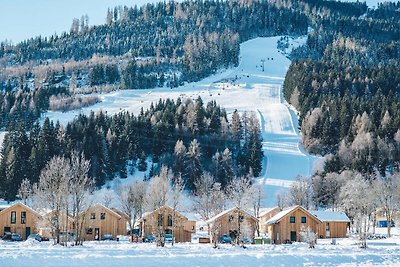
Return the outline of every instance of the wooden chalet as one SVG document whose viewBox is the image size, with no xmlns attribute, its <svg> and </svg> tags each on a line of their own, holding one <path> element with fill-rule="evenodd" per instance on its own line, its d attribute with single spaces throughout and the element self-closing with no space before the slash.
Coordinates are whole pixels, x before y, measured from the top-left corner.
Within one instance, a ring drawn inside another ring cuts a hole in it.
<svg viewBox="0 0 400 267">
<path fill-rule="evenodd" d="M 219 240 L 222 235 L 236 236 L 238 232 L 239 224 L 240 220 L 241 232 L 247 235 L 245 236 L 251 239 L 253 242 L 257 225 L 258 219 L 247 212 L 243 210 L 233 206 L 233 208 L 223 211 L 207 221 L 210 226 L 210 229 L 218 229 L 216 238 Z"/>
<path fill-rule="evenodd" d="M 23 239 L 27 239 L 30 234 L 37 233 L 38 229 L 38 223 L 41 219 L 41 215 L 29 207 L 21 203 L 17 203 L 0 211 L 0 236 L 4 236 L 5 232 L 10 232 L 17 233 L 21 235 Z"/>
<path fill-rule="evenodd" d="M 146 213 L 137 221 L 140 231 L 140 237 L 144 238 L 144 237 L 148 235 L 152 235 L 156 236 L 160 233 L 167 234 L 173 234 L 176 242 L 191 242 L 192 234 L 195 233 L 196 226 L 196 222 L 188 219 L 186 216 L 179 212 L 174 210 L 166 205 L 151 212 Z"/>
<path fill-rule="evenodd" d="M 115 209 L 108 208 L 101 204 L 97 204 L 87 209 L 84 213 L 84 218 L 85 240 L 101 240 L 106 235 L 111 235 L 113 239 L 116 239 L 118 235 L 127 235 L 127 228 L 128 216 L 122 212 Z"/>
<path fill-rule="evenodd" d="M 280 209 L 277 207 L 273 207 L 275 208 L 268 208 L 261 210 L 258 217 L 259 221 L 260 234 L 269 236 L 270 234 L 269 229 L 270 231 L 270 227 L 266 224 L 266 222 L 278 213 L 280 212 Z"/>
<path fill-rule="evenodd" d="M 310 227 L 311 230 L 319 236 L 319 225 L 323 222 L 307 210 L 300 206 L 293 206 L 295 207 L 288 208 L 278 213 L 267 221 L 266 224 L 270 228 L 271 238 L 274 244 L 278 244 L 296 242 L 300 242 L 301 240 L 300 232 Z"/>
</svg>

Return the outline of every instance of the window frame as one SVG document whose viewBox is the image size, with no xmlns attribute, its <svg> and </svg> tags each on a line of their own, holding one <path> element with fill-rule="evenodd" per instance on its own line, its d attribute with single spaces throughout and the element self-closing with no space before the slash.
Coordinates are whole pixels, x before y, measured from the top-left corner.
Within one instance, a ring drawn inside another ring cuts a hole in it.
<svg viewBox="0 0 400 267">
<path fill-rule="evenodd" d="M 294 216 L 290 216 L 289 222 L 292 223 L 296 223 L 296 217 Z"/>
<path fill-rule="evenodd" d="M 10 217 L 11 221 L 11 224 L 16 224 L 17 220 L 16 211 L 11 211 L 11 219 Z"/>
<path fill-rule="evenodd" d="M 21 224 L 26 224 L 27 218 L 27 216 L 26 211 L 21 211 Z"/>
<path fill-rule="evenodd" d="M 106 214 L 107 213 L 104 212 L 100 213 L 100 218 L 101 220 L 105 220 L 106 218 Z"/>
<path fill-rule="evenodd" d="M 307 218 L 304 216 L 302 216 L 301 219 L 301 223 L 307 223 Z M 304 219 L 304 220 L 303 221 L 303 219 Z"/>
<path fill-rule="evenodd" d="M 96 213 L 91 213 L 90 215 L 90 219 L 93 220 L 97 219 L 96 218 Z"/>
<path fill-rule="evenodd" d="M 172 215 L 170 214 L 168 215 L 167 226 L 173 227 L 171 226 L 173 226 L 173 222 Z"/>
</svg>

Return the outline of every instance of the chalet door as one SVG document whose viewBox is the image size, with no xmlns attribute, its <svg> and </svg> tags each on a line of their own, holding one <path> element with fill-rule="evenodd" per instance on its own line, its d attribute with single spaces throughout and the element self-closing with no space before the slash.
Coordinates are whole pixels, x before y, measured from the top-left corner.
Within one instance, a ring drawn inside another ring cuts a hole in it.
<svg viewBox="0 0 400 267">
<path fill-rule="evenodd" d="M 96 240 L 100 240 L 100 232 L 99 228 L 95 228 L 95 235 L 94 239 Z"/>
<path fill-rule="evenodd" d="M 4 227 L 4 233 L 9 232 L 11 232 L 11 227 Z"/>
<path fill-rule="evenodd" d="M 26 236 L 26 240 L 28 237 L 31 233 L 31 228 L 30 227 L 26 227 L 25 232 Z"/>
<path fill-rule="evenodd" d="M 297 240 L 297 238 L 296 231 L 291 231 L 290 234 L 290 241 L 292 242 L 296 242 Z"/>
</svg>

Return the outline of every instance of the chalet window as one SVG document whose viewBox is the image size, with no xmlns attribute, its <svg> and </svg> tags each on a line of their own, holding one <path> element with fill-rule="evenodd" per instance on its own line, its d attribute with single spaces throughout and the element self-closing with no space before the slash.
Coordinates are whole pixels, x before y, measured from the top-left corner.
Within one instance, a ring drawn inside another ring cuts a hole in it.
<svg viewBox="0 0 400 267">
<path fill-rule="evenodd" d="M 233 215 L 229 215 L 229 222 L 233 221 L 234 220 L 234 216 Z"/>
<path fill-rule="evenodd" d="M 239 216 L 239 221 L 242 222 L 244 221 L 244 216 Z"/>
<path fill-rule="evenodd" d="M 172 226 L 173 224 L 172 215 L 169 214 L 168 217 L 168 226 Z"/>
<path fill-rule="evenodd" d="M 27 212 L 23 211 L 21 213 L 21 224 L 26 224 L 26 213 Z"/>
<path fill-rule="evenodd" d="M 163 215 L 162 214 L 158 214 L 158 226 L 163 226 Z"/>
<path fill-rule="evenodd" d="M 301 217 L 301 221 L 302 223 L 306 223 L 306 217 Z"/>
<path fill-rule="evenodd" d="M 296 217 L 292 216 L 290 218 L 290 223 L 295 223 L 295 218 Z"/>
<path fill-rule="evenodd" d="M 96 218 L 96 214 L 95 213 L 91 213 L 90 218 L 90 219 L 95 220 Z"/>
<path fill-rule="evenodd" d="M 105 220 L 106 216 L 106 214 L 105 213 L 101 213 L 100 219 L 103 220 Z"/>
<path fill-rule="evenodd" d="M 326 223 L 326 231 L 330 231 L 330 224 L 328 223 Z"/>
<path fill-rule="evenodd" d="M 90 235 L 93 234 L 93 228 L 87 228 L 86 230 L 86 234 Z"/>
<path fill-rule="evenodd" d="M 12 211 L 11 214 L 11 224 L 16 224 L 16 211 Z"/>
</svg>

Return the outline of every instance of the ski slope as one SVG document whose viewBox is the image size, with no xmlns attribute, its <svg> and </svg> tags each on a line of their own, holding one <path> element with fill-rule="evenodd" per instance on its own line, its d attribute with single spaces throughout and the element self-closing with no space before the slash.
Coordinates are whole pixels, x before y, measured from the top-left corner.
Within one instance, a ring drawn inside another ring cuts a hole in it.
<svg viewBox="0 0 400 267">
<path fill-rule="evenodd" d="M 152 102 L 156 102 L 161 98 L 190 98 L 195 99 L 199 96 L 206 102 L 214 100 L 226 109 L 229 115 L 236 109 L 240 112 L 253 111 L 257 113 L 260 119 L 263 138 L 263 148 L 265 159 L 263 173 L 256 181 L 265 186 L 266 196 L 263 202 L 264 206 L 274 206 L 276 202 L 276 193 L 287 189 L 298 175 L 310 175 L 315 158 L 304 152 L 300 145 L 300 136 L 298 132 L 298 118 L 295 111 L 286 103 L 282 95 L 282 86 L 290 61 L 277 48 L 277 42 L 280 37 L 270 37 L 268 38 L 257 38 L 246 42 L 241 45 L 240 62 L 238 67 L 216 74 L 196 83 L 190 83 L 175 89 L 160 88 L 148 90 L 123 90 L 101 95 L 102 102 L 90 107 L 66 113 L 56 112 L 49 112 L 44 115 L 65 124 L 80 113 L 88 114 L 92 110 L 96 112 L 100 110 L 107 111 L 109 115 L 122 111 L 127 111 L 138 114 L 141 108 L 147 109 Z M 292 42 L 294 46 L 304 43 L 307 38 L 303 37 Z M 262 59 L 264 63 L 264 71 L 262 65 Z"/>
</svg>

